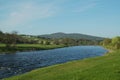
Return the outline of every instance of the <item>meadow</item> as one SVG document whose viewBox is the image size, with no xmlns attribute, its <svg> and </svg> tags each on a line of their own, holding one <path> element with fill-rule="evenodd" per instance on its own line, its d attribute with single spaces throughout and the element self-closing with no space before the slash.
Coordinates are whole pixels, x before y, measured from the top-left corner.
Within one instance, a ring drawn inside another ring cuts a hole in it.
<svg viewBox="0 0 120 80">
<path fill-rule="evenodd" d="M 14 48 L 5 48 L 5 44 L 0 44 L 0 52 L 3 53 L 9 53 L 19 51 L 27 51 L 40 50 L 45 50 L 59 48 L 64 47 L 64 45 L 49 45 L 35 44 L 16 44 L 16 47 Z"/>
</svg>

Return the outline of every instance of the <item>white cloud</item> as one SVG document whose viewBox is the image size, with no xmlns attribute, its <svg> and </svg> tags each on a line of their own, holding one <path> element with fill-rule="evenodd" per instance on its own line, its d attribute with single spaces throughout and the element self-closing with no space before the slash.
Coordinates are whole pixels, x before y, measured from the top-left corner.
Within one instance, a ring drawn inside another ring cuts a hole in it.
<svg viewBox="0 0 120 80">
<path fill-rule="evenodd" d="M 55 8 L 54 4 L 51 3 L 41 4 L 38 5 L 37 3 L 33 3 L 29 2 L 30 3 L 24 3 L 16 5 L 18 6 L 13 6 L 11 9 L 11 10 L 6 16 L 8 15 L 8 17 L 1 22 L 1 25 L 5 27 L 9 26 L 10 27 L 15 27 L 22 24 L 25 24 L 33 20 L 45 18 L 52 16 L 56 14 L 56 6 Z"/>
<path fill-rule="evenodd" d="M 71 11 L 75 12 L 79 12 L 77 13 L 83 12 L 95 7 L 97 3 L 95 2 L 99 0 L 87 0 L 83 1 L 83 0 L 78 1 L 74 1 L 76 2 L 72 4 L 71 3 L 72 0 L 71 1 L 67 0 L 53 0 L 48 2 L 48 1 L 43 0 L 43 2 L 39 0 L 34 0 L 36 1 L 30 0 L 28 3 L 28 1 L 26 2 L 22 1 L 19 3 L 18 1 L 17 3 L 13 5 L 13 2 L 11 5 L 11 2 L 8 6 L 8 3 L 6 7 L 6 5 L 2 6 L 0 6 L 0 10 L 4 10 L 5 12 L 6 13 L 1 15 L 6 17 L 2 18 L 4 19 L 0 19 L 0 26 L 1 24 L 0 28 L 2 28 L 3 30 L 3 26 L 5 30 L 6 28 L 7 30 L 11 28 L 12 29 L 22 27 L 20 26 L 30 25 L 32 21 L 41 19 L 46 18 L 48 18 L 57 14 L 60 13 L 64 12 L 64 14 L 67 14 L 73 12 Z M 72 5 L 66 5 L 70 3 Z"/>
</svg>

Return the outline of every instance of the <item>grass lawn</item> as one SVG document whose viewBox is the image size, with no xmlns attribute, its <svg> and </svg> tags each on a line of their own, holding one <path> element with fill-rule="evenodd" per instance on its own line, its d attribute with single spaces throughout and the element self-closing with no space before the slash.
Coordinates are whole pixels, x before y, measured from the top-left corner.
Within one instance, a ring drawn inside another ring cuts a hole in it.
<svg viewBox="0 0 120 80">
<path fill-rule="evenodd" d="M 11 49 L 13 48 L 10 49 L 6 49 L 5 47 L 5 44 L 0 44 L 0 50 L 1 54 L 3 52 L 9 52 L 22 51 L 36 50 L 44 50 L 51 49 L 64 47 L 64 45 L 48 45 L 34 44 L 18 44 L 17 43 L 16 48 Z"/>
<path fill-rule="evenodd" d="M 0 44 L 0 47 L 5 47 L 5 44 Z"/>
<path fill-rule="evenodd" d="M 93 58 L 90 58 L 82 60 L 75 61 L 69 62 L 62 64 L 55 65 L 43 68 L 37 69 L 27 73 L 20 75 L 5 79 L 3 80 L 120 80 L 120 50 L 116 50 L 118 51 L 115 51 L 111 53 L 105 55 L 105 56 Z"/>
<path fill-rule="evenodd" d="M 33 47 L 44 48 L 44 49 L 49 48 L 50 48 L 63 47 L 63 45 L 47 45 L 35 44 L 17 44 L 17 47 Z"/>
</svg>

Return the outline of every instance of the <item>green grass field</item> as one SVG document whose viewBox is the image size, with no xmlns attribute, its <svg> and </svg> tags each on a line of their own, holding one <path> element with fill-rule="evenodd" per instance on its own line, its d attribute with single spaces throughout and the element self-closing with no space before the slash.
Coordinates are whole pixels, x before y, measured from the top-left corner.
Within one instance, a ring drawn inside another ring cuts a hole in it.
<svg viewBox="0 0 120 80">
<path fill-rule="evenodd" d="M 0 44 L 0 50 L 1 54 L 3 52 L 9 52 L 7 53 L 11 52 L 20 51 L 24 51 L 37 50 L 46 50 L 51 49 L 64 47 L 64 45 L 48 45 L 34 44 L 18 44 L 17 43 L 16 48 L 11 49 L 13 48 L 9 49 L 7 49 L 5 48 L 5 44 Z"/>
<path fill-rule="evenodd" d="M 31 47 L 35 48 L 48 49 L 56 48 L 63 47 L 63 45 L 47 45 L 35 44 L 18 44 L 17 47 L 25 47 L 23 48 L 28 47 L 30 47 L 33 48 Z"/>
<path fill-rule="evenodd" d="M 74 61 L 62 64 L 55 65 L 43 68 L 37 69 L 27 73 L 20 75 L 16 76 L 6 79 L 3 80 L 120 80 L 120 50 L 116 50 L 118 51 L 115 51 L 111 53 L 105 55 L 105 56 L 93 58 L 90 58 L 82 60 Z"/>
</svg>

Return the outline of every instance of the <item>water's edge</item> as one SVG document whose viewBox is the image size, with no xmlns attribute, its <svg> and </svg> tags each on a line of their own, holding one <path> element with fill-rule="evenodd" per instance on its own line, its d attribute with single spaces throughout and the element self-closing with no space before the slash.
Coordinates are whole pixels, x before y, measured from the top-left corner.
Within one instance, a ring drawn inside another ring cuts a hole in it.
<svg viewBox="0 0 120 80">
<path fill-rule="evenodd" d="M 49 50 L 42 51 L 26 52 L 20 52 L 19 54 L 19 52 L 15 54 L 4 55 L 2 56 L 10 58 L 7 61 L 7 58 L 2 58 L 8 63 L 4 64 L 5 63 L 1 64 L 1 59 L 0 62 L 0 68 L 2 64 L 2 66 L 5 66 L 1 68 L 0 69 L 0 75 L 1 75 L 0 77 L 1 79 L 4 78 L 16 75 L 22 74 L 26 72 L 28 72 L 34 69 L 45 67 L 57 64 L 61 64 L 63 63 L 72 61 L 82 59 L 91 57 L 102 56 L 107 53 L 108 53 L 108 50 L 104 49 L 103 47 L 97 46 L 75 46 L 73 47 L 64 48 Z M 0 54 L 0 60 L 1 58 L 2 54 L 1 56 Z M 27 59 L 28 61 L 28 62 L 26 61 Z"/>
</svg>

